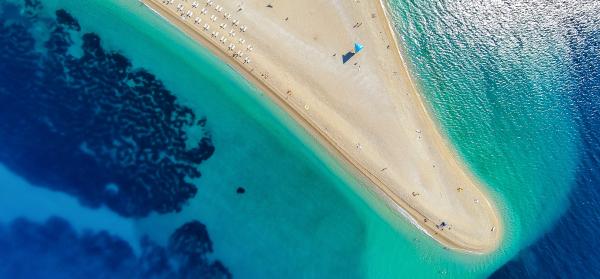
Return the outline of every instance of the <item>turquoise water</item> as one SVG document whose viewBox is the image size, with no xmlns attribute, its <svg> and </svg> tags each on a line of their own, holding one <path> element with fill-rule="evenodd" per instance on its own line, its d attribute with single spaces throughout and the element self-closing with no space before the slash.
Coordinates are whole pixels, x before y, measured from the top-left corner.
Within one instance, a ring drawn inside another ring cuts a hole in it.
<svg viewBox="0 0 600 279">
<path fill-rule="evenodd" d="M 499 251 L 487 256 L 464 255 L 445 250 L 385 207 L 282 112 L 269 102 L 268 98 L 202 48 L 136 1 L 109 0 L 105 1 L 43 0 L 45 16 L 51 17 L 55 10 L 63 8 L 77 19 L 83 32 L 92 32 L 100 36 L 102 48 L 119 52 L 136 68 L 143 68 L 160 80 L 181 104 L 207 120 L 205 130 L 192 127 L 187 132 L 187 144 L 192 145 L 209 134 L 215 152 L 200 164 L 201 176 L 190 180 L 198 189 L 197 194 L 185 202 L 180 211 L 157 212 L 131 217 L 104 207 L 90 208 L 61 192 L 49 192 L 5 169 L 0 169 L 0 182 L 23 186 L 2 189 L 2 197 L 29 196 L 27 203 L 0 202 L 0 223 L 24 216 L 36 223 L 55 215 L 66 219 L 77 230 L 106 231 L 125 240 L 137 254 L 143 249 L 136 240 L 146 236 L 158 245 L 168 246 L 173 232 L 192 220 L 201 220 L 212 240 L 211 259 L 218 260 L 237 278 L 394 278 L 406 276 L 413 278 L 459 278 L 487 276 L 548 230 L 569 205 L 567 198 L 574 180 L 579 151 L 578 133 L 569 110 L 565 108 L 565 84 L 569 84 L 564 58 L 568 48 L 534 26 L 522 31 L 518 19 L 510 21 L 499 17 L 503 7 L 461 6 L 456 3 L 431 3 L 427 1 L 390 1 L 391 11 L 413 72 L 442 127 L 474 172 L 485 181 L 501 208 L 507 235 Z M 74 56 L 81 56 L 81 37 L 74 36 L 73 45 L 67 50 Z M 46 38 L 46 31 L 40 23 L 32 28 L 39 38 Z M 37 211 L 28 206 L 45 199 L 50 201 Z M 245 188 L 245 194 L 236 194 L 237 187 Z"/>
<path fill-rule="evenodd" d="M 534 4 L 517 7 L 517 3 L 464 5 L 457 3 L 442 3 L 427 1 L 392 1 L 391 8 L 404 47 L 407 51 L 413 75 L 417 77 L 443 128 L 472 168 L 490 187 L 502 204 L 508 233 L 505 249 L 513 245 L 519 247 L 530 242 L 546 230 L 568 206 L 567 197 L 574 181 L 579 151 L 579 134 L 570 105 L 570 96 L 573 82 L 570 74 L 569 47 L 562 36 L 563 29 L 550 27 L 560 23 L 554 14 L 548 13 L 551 5 Z M 523 13 L 530 7 L 531 14 Z"/>
<path fill-rule="evenodd" d="M 538 1 L 524 3 L 513 1 L 465 4 L 457 1 L 399 1 L 390 2 L 395 25 L 407 54 L 413 76 L 417 78 L 442 127 L 476 174 L 486 182 L 500 202 L 507 229 L 507 237 L 500 253 L 512 254 L 551 230 L 558 219 L 570 206 L 573 199 L 569 199 L 573 187 L 594 187 L 592 183 L 581 183 L 595 176 L 587 172 L 581 177 L 582 169 L 597 163 L 586 158 L 589 150 L 596 150 L 595 144 L 582 144 L 590 135 L 587 126 L 594 122 L 581 116 L 595 113 L 582 111 L 579 103 L 588 102 L 577 96 L 588 94 L 579 86 L 583 77 L 573 74 L 579 63 L 574 57 L 579 48 L 573 45 L 573 40 L 580 41 L 582 36 L 574 35 L 577 28 L 592 32 L 598 28 L 596 16 L 590 13 L 594 8 L 594 2 L 553 3 Z M 566 262 L 578 251 L 567 247 L 580 245 L 572 240 L 558 240 L 539 249 L 539 258 L 537 264 L 530 258 L 524 270 L 536 270 L 527 276 L 554 276 L 558 273 L 542 271 L 554 266 L 553 261 Z M 582 227 L 593 226 L 587 222 L 593 215 L 577 217 Z M 591 70 L 581 74 L 586 77 L 597 74 Z M 512 276 L 526 276 L 520 268 Z M 586 56 L 583 63 L 595 64 Z M 558 246 L 566 250 L 562 253 L 555 252 Z M 582 260 L 573 266 L 583 265 Z M 594 276 L 584 272 L 579 275 Z"/>
</svg>

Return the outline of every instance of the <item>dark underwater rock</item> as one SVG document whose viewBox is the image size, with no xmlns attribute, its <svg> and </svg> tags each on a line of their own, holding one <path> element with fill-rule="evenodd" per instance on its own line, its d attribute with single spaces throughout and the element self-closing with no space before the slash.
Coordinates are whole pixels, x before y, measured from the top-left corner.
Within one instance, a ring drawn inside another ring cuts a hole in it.
<svg viewBox="0 0 600 279">
<path fill-rule="evenodd" d="M 140 255 L 136 255 L 129 243 L 104 231 L 97 232 L 85 231 L 81 233 L 76 232 L 66 220 L 54 217 L 41 224 L 24 219 L 17 219 L 7 226 L 0 226 L 0 277 L 5 278 L 150 278 L 231 278 L 231 275 L 220 262 L 208 260 L 208 250 L 181 251 L 176 247 L 162 247 L 145 237 L 141 242 L 142 251 Z M 204 226 L 196 220 L 184 225 L 173 234 L 172 238 L 185 239 L 185 243 L 195 247 L 208 247 L 212 245 Z M 193 261 L 188 260 L 188 256 L 192 257 Z"/>
<path fill-rule="evenodd" d="M 180 211 L 185 202 L 196 195 L 197 189 L 189 180 L 200 177 L 199 165 L 213 154 L 214 148 L 209 134 L 205 131 L 206 119 L 195 115 L 191 109 L 178 103 L 176 98 L 155 76 L 143 69 L 134 68 L 128 58 L 119 53 L 103 49 L 100 36 L 92 33 L 80 34 L 82 41 L 81 57 L 75 57 L 68 52 L 73 46 L 72 33 L 81 29 L 75 18 L 62 9 L 56 13 L 56 20 L 48 27 L 50 31 L 42 52 L 36 49 L 36 41 L 26 24 L 0 22 L 0 139 L 0 162 L 35 185 L 68 193 L 75 196 L 84 204 L 91 207 L 107 206 L 119 214 L 129 217 L 145 217 L 151 212 L 164 213 Z M 200 129 L 204 136 L 190 146 L 187 132 Z M 31 17 L 29 21 L 35 21 L 38 17 Z"/>
</svg>

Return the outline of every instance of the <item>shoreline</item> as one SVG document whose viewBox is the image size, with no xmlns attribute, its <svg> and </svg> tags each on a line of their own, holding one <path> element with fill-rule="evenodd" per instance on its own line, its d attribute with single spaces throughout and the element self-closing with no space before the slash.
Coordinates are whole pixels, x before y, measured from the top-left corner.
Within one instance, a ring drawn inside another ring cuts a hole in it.
<svg viewBox="0 0 600 279">
<path fill-rule="evenodd" d="M 140 0 L 144 4 L 164 19 L 178 28 L 191 38 L 199 42 L 263 92 L 307 131 L 318 142 L 332 155 L 368 185 L 373 185 L 368 190 L 373 190 L 393 209 L 409 219 L 418 228 L 443 245 L 451 249 L 471 253 L 484 254 L 495 250 L 500 243 L 503 228 L 498 216 L 496 207 L 492 203 L 489 195 L 481 184 L 468 169 L 441 133 L 440 126 L 431 115 L 429 109 L 419 94 L 415 84 L 412 80 L 390 21 L 386 4 L 379 0 L 375 0 L 370 3 L 376 2 L 379 23 L 384 25 L 387 39 L 394 47 L 397 53 L 395 57 L 401 65 L 401 78 L 408 80 L 412 104 L 417 103 L 422 114 L 416 116 L 418 120 L 426 124 L 422 128 L 426 134 L 432 136 L 433 144 L 441 146 L 435 150 L 453 169 L 460 170 L 459 174 L 453 174 L 473 184 L 473 194 L 484 198 L 476 199 L 478 205 L 480 200 L 485 208 L 490 210 L 489 216 L 485 217 L 493 225 L 492 229 L 493 235 L 485 242 L 468 243 L 472 235 L 464 237 L 457 233 L 441 232 L 436 223 L 423 220 L 435 220 L 431 216 L 436 214 L 423 213 L 413 204 L 406 202 L 407 198 L 396 192 L 383 180 L 376 173 L 371 165 L 359 162 L 347 146 L 341 146 L 342 139 L 336 140 L 327 129 L 319 125 L 317 117 L 313 118 L 303 115 L 297 104 L 291 102 L 277 85 L 267 81 L 267 77 L 257 76 L 255 70 L 228 55 L 221 47 L 205 35 L 186 24 L 175 13 L 156 0 Z M 310 105 L 304 104 L 305 113 L 309 113 Z"/>
<path fill-rule="evenodd" d="M 501 237 L 504 235 L 504 225 L 502 221 L 498 216 L 498 203 L 493 200 L 493 196 L 485 184 L 473 173 L 468 165 L 458 153 L 457 149 L 452 144 L 449 138 L 450 137 L 443 132 L 442 125 L 438 119 L 434 116 L 433 108 L 427 104 L 424 97 L 419 92 L 423 91 L 413 79 L 411 75 L 411 70 L 403 55 L 406 51 L 398 44 L 399 40 L 396 35 L 396 31 L 394 30 L 389 12 L 390 9 L 387 2 L 389 0 L 373 0 L 380 3 L 379 7 L 381 12 L 385 17 L 385 20 L 388 27 L 387 29 L 389 36 L 393 38 L 393 42 L 398 52 L 398 56 L 405 71 L 407 79 L 409 80 L 413 93 L 422 107 L 423 112 L 430 121 L 434 131 L 439 135 L 442 140 L 438 143 L 445 146 L 449 156 L 456 162 L 459 168 L 463 170 L 465 175 L 466 175 L 473 181 L 480 186 L 478 190 L 488 197 L 487 201 L 491 207 L 496 209 L 496 218 L 498 225 L 496 229 L 499 230 Z M 417 227 L 433 238 L 436 238 L 431 235 L 417 223 Z M 496 248 L 500 245 L 503 240 L 500 236 L 496 244 Z"/>
</svg>

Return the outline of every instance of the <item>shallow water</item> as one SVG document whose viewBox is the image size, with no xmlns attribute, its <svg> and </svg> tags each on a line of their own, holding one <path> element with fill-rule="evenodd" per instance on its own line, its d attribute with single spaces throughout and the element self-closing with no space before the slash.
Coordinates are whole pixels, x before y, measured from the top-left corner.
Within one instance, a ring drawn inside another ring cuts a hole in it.
<svg viewBox="0 0 600 279">
<path fill-rule="evenodd" d="M 467 162 L 487 184 L 500 205 L 508 235 L 500 250 L 489 256 L 469 256 L 446 251 L 382 205 L 269 100 L 204 49 L 135 1 L 103 1 L 45 0 L 41 9 L 2 4 L 4 29 L 25 26 L 17 31 L 32 38 L 15 41 L 9 36 L 0 36 L 5 50 L 0 58 L 3 76 L 0 85 L 3 108 L 0 136 L 3 141 L 0 174 L 0 198 L 0 243 L 17 243 L 0 254 L 0 275 L 32 278 L 39 274 L 69 277 L 66 272 L 81 277 L 182 276 L 189 273 L 203 276 L 228 274 L 243 278 L 378 278 L 485 277 L 549 230 L 565 210 L 572 215 L 568 197 L 594 184 L 581 162 L 590 170 L 596 166 L 586 146 L 596 143 L 592 127 L 580 129 L 597 118 L 581 103 L 596 103 L 592 92 L 596 83 L 585 71 L 596 60 L 571 33 L 578 27 L 560 29 L 558 21 L 570 13 L 567 6 L 563 10 L 544 5 L 480 6 L 391 0 L 391 9 L 415 75 L 442 126 Z M 497 276 L 519 274 L 521 266 L 537 266 L 537 247 L 519 262 L 507 265 Z M 60 35 L 55 35 L 57 9 L 64 9 L 78 21 L 80 32 L 65 16 L 59 17 Z M 68 255 L 77 255 L 81 260 L 98 261 L 93 267 L 68 263 Z M 69 236 L 51 246 L 44 236 L 59 233 Z M 533 16 L 519 18 L 514 15 L 528 10 Z M 174 102 L 154 102 L 156 94 Z M 57 247 L 70 242 L 69 254 Z M 26 261 L 33 255 L 41 254 L 37 261 Z M 587 23 L 584 34 L 597 25 Z M 99 56 L 96 37 L 104 54 Z M 196 253 L 185 247 L 199 247 Z M 579 48 L 581 55 L 570 55 Z M 90 31 L 98 36 L 83 36 Z"/>
</svg>

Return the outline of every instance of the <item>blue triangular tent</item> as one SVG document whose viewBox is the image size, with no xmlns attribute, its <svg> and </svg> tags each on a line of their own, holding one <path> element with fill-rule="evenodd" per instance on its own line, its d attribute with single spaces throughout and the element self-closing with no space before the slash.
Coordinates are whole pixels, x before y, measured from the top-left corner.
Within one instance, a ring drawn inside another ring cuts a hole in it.
<svg viewBox="0 0 600 279">
<path fill-rule="evenodd" d="M 359 43 L 355 43 L 354 48 L 355 52 L 357 53 L 365 47 Z"/>
</svg>

